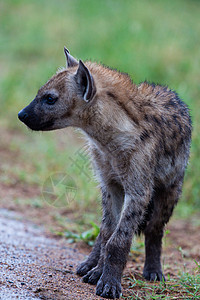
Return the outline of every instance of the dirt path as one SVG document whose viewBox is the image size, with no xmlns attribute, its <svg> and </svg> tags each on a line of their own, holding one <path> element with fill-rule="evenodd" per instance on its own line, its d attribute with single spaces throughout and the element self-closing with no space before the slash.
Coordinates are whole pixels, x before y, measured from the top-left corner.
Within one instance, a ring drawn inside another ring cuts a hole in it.
<svg viewBox="0 0 200 300">
<path fill-rule="evenodd" d="M 0 212 L 0 250 L 1 256 L 0 267 L 1 271 L 0 286 L 0 299 L 4 300 L 13 299 L 100 299 L 95 296 L 95 287 L 86 285 L 82 283 L 80 278 L 75 275 L 76 264 L 84 258 L 84 254 L 82 254 L 76 249 L 70 248 L 65 240 L 55 239 L 46 237 L 42 229 L 27 222 L 20 221 L 20 215 L 3 209 Z"/>
</svg>

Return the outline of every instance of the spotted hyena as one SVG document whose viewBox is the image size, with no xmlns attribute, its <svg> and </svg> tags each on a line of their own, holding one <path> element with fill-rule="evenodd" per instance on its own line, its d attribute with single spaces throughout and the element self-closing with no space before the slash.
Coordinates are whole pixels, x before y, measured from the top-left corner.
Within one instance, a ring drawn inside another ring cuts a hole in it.
<svg viewBox="0 0 200 300">
<path fill-rule="evenodd" d="M 181 193 L 185 169 L 188 161 L 191 138 L 191 122 L 188 109 L 175 92 L 166 87 L 145 82 L 138 85 L 133 84 L 129 76 L 96 63 L 78 61 L 70 55 L 65 47 L 65 53 L 67 61 L 67 68 L 59 72 L 40 88 L 35 98 L 29 105 L 19 112 L 19 119 L 33 130 L 47 131 L 72 126 L 82 129 L 86 135 L 95 171 L 101 185 L 103 214 L 100 231 L 92 251 L 89 256 L 77 269 L 77 274 L 83 277 L 83 281 L 92 284 L 97 284 L 96 294 L 106 298 L 119 298 L 121 293 L 121 276 L 126 263 L 132 240 L 134 234 L 144 233 L 146 257 L 143 274 L 144 278 L 151 281 L 158 280 L 164 280 L 161 264 L 161 248 L 164 226 L 168 222 Z"/>
</svg>

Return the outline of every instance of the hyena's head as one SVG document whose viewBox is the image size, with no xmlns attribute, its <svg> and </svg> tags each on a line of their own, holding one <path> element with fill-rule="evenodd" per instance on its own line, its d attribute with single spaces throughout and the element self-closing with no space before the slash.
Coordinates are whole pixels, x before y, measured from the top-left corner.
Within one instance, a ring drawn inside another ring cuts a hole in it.
<svg viewBox="0 0 200 300">
<path fill-rule="evenodd" d="M 96 93 L 96 90 L 93 78 L 90 72 L 81 60 L 79 62 L 69 54 L 68 50 L 64 48 L 67 61 L 67 68 L 53 76 L 47 83 L 40 88 L 34 100 L 27 106 L 18 113 L 18 118 L 32 130 L 40 130 L 44 131 L 62 128 L 69 126 L 79 126 L 79 114 L 80 110 L 84 110 L 84 108 L 93 98 Z"/>
</svg>

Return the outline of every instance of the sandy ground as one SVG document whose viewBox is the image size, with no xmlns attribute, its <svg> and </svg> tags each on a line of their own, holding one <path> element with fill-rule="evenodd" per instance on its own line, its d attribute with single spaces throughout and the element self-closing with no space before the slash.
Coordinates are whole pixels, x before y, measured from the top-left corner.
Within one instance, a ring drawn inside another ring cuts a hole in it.
<svg viewBox="0 0 200 300">
<path fill-rule="evenodd" d="M 99 297 L 95 297 L 95 287 L 87 285 L 81 282 L 81 278 L 75 275 L 75 269 L 78 262 L 84 259 L 85 255 L 81 253 L 75 248 L 69 246 L 66 240 L 52 238 L 45 236 L 44 232 L 41 228 L 26 221 L 22 221 L 20 215 L 4 209 L 0 210 L 0 249 L 1 257 L 0 266 L 1 270 L 0 287 L 0 299 L 89 299 L 99 299 Z"/>
</svg>

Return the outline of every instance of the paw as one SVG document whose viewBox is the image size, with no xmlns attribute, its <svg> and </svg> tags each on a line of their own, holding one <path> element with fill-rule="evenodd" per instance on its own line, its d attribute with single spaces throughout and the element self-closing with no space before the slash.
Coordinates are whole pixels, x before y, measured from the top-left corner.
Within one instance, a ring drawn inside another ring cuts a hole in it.
<svg viewBox="0 0 200 300">
<path fill-rule="evenodd" d="M 94 266 L 93 265 L 92 266 L 90 262 L 89 264 L 87 260 L 83 262 L 79 265 L 78 266 L 76 271 L 77 275 L 82 276 L 86 275 Z"/>
<path fill-rule="evenodd" d="M 98 281 L 102 274 L 102 268 L 97 266 L 98 267 L 96 267 L 91 270 L 83 277 L 83 281 L 87 283 L 95 285 L 95 283 L 96 285 Z"/>
<path fill-rule="evenodd" d="M 114 276 L 110 275 L 106 275 L 105 277 L 104 273 L 99 280 L 97 284 L 96 290 L 96 294 L 101 297 L 106 298 L 112 299 L 119 298 L 121 294 L 121 284 L 120 280 L 116 279 Z"/>
<path fill-rule="evenodd" d="M 161 270 L 147 270 L 149 269 L 143 271 L 143 276 L 146 280 L 151 281 L 165 281 L 165 277 L 162 272 Z"/>
</svg>

